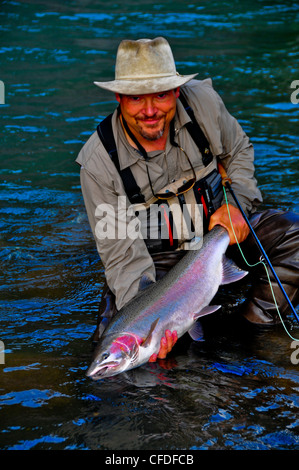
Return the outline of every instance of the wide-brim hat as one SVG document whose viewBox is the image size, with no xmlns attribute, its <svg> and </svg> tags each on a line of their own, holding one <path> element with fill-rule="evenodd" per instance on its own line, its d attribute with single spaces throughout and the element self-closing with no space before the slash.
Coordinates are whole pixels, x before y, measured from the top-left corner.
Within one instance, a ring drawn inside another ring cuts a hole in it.
<svg viewBox="0 0 299 470">
<path fill-rule="evenodd" d="M 129 95 L 157 93 L 174 89 L 183 85 L 195 77 L 198 74 L 186 75 L 181 75 L 177 72 L 173 55 L 168 41 L 164 37 L 159 37 L 152 40 L 148 39 L 130 40 L 123 40 L 118 47 L 115 69 L 115 80 L 106 82 L 93 82 L 98 86 L 104 89 L 117 93 Z"/>
</svg>

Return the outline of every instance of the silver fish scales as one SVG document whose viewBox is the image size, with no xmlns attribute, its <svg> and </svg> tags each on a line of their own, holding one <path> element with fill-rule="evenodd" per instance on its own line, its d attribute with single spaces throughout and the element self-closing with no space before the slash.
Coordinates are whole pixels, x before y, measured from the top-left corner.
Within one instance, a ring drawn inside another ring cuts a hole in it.
<svg viewBox="0 0 299 470">
<path fill-rule="evenodd" d="M 227 231 L 219 226 L 215 226 L 203 239 L 195 249 L 191 250 L 160 280 L 150 285 L 143 290 L 118 312 L 108 326 L 95 350 L 93 360 L 86 375 L 96 380 L 102 378 L 112 376 L 139 366 L 147 362 L 153 353 L 158 353 L 161 339 L 167 328 L 171 331 L 176 330 L 179 338 L 188 332 L 193 339 L 197 340 L 201 330 L 198 319 L 219 309 L 220 305 L 209 305 L 220 285 L 238 281 L 248 273 L 239 268 L 224 255 L 229 244 L 229 237 Z"/>
</svg>

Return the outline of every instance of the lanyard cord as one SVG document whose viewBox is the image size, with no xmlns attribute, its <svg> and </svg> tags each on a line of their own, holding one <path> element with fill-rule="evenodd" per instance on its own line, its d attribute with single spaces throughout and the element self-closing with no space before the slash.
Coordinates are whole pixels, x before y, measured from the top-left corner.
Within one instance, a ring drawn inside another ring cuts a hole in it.
<svg viewBox="0 0 299 470">
<path fill-rule="evenodd" d="M 121 115 L 121 119 L 125 129 L 127 133 L 132 140 L 134 142 L 145 161 L 148 161 L 149 159 L 149 158 L 146 151 L 132 132 L 129 127 L 125 119 L 124 119 L 123 115 Z"/>
<path fill-rule="evenodd" d="M 147 163 L 150 159 L 146 151 L 132 132 L 123 116 L 124 115 L 121 115 L 121 119 L 125 130 L 137 147 L 140 153 L 145 161 L 146 168 L 149 182 L 153 196 L 155 197 L 155 195 L 153 187 L 149 173 L 148 163 Z M 170 124 L 170 141 L 173 146 L 180 148 L 185 154 L 192 168 L 192 165 L 189 159 L 189 158 L 183 149 L 175 142 L 174 138 L 175 134 L 174 125 L 174 120 L 172 120 Z M 167 165 L 167 161 L 166 159 L 166 163 Z"/>
<path fill-rule="evenodd" d="M 147 169 L 147 174 L 149 182 L 153 196 L 154 196 L 154 192 L 151 180 L 150 178 L 148 165 L 147 163 L 149 159 L 148 155 L 146 151 L 132 132 L 123 116 L 124 115 L 121 115 L 121 119 L 125 130 L 137 147 L 140 153 L 143 157 L 145 161 L 146 171 Z"/>
</svg>

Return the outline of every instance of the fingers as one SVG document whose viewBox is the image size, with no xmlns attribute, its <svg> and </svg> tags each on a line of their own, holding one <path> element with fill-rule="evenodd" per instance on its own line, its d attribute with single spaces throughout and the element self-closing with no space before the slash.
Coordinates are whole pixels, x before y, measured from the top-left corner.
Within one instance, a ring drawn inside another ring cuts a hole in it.
<svg viewBox="0 0 299 470">
<path fill-rule="evenodd" d="M 236 243 L 240 243 L 246 239 L 250 231 L 239 209 L 229 204 L 229 208 L 230 218 L 228 212 L 226 205 L 224 205 L 217 209 L 211 217 L 209 227 L 209 231 L 216 225 L 220 225 L 224 227 L 228 232 L 230 239 L 230 246 Z M 232 230 L 231 221 L 233 226 Z"/>
<path fill-rule="evenodd" d="M 154 354 L 150 357 L 149 362 L 156 362 L 157 360 L 158 355 L 156 354 Z"/>
<path fill-rule="evenodd" d="M 160 359 L 164 359 L 166 356 L 172 349 L 178 338 L 177 336 L 177 332 L 175 331 L 171 332 L 170 330 L 166 330 L 165 332 L 165 336 L 161 340 L 160 346 L 160 350 L 157 357 Z"/>
<path fill-rule="evenodd" d="M 165 333 L 165 337 L 161 337 L 160 348 L 158 354 L 154 354 L 150 357 L 149 362 L 154 362 L 158 359 L 164 359 L 167 355 L 172 349 L 178 339 L 177 332 L 175 331 L 171 332 L 170 330 L 166 330 Z"/>
</svg>

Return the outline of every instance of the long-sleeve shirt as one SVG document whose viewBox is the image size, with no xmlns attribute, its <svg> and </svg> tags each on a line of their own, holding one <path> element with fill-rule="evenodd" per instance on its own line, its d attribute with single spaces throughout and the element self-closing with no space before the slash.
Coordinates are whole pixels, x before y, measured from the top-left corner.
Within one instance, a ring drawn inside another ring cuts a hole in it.
<svg viewBox="0 0 299 470">
<path fill-rule="evenodd" d="M 80 176 L 82 192 L 90 225 L 104 269 L 107 283 L 116 298 L 116 307 L 119 309 L 136 295 L 142 277 L 145 273 L 149 279 L 155 280 L 155 269 L 153 261 L 142 238 L 127 235 L 134 229 L 135 216 L 127 214 L 125 208 L 130 206 L 120 175 L 95 131 L 81 150 L 76 160 L 81 167 Z M 199 178 L 206 176 L 216 165 L 216 157 L 220 160 L 232 182 L 232 186 L 243 208 L 247 213 L 254 212 L 262 200 L 254 174 L 254 151 L 251 142 L 235 118 L 229 113 L 220 97 L 213 88 L 211 78 L 202 81 L 193 80 L 182 87 L 185 96 L 194 113 L 196 119 L 209 141 L 211 150 L 215 158 L 206 168 L 203 164 L 199 150 L 186 128 L 186 124 L 191 119 L 178 99 L 174 123 L 176 139 L 187 154 Z M 153 196 L 148 177 L 148 170 L 154 191 L 158 192 L 172 182 L 182 177 L 190 178 L 190 165 L 184 153 L 170 143 L 169 135 L 165 150 L 148 152 L 149 161 L 145 162 L 139 151 L 130 145 L 125 135 L 116 109 L 112 118 L 112 124 L 121 170 L 129 166 L 147 202 Z M 230 195 L 228 194 L 229 203 L 235 204 Z"/>
</svg>

